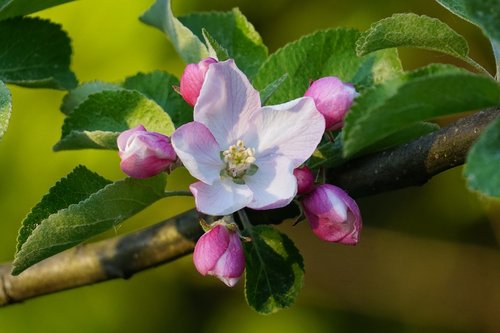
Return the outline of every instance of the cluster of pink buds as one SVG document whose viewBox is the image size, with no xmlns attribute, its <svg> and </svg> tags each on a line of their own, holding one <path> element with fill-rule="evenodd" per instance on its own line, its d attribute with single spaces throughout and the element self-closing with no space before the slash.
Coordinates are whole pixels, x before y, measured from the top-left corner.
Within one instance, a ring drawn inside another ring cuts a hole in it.
<svg viewBox="0 0 500 333">
<path fill-rule="evenodd" d="M 235 210 L 228 206 L 234 203 L 226 198 L 227 202 L 215 202 L 211 197 L 206 198 L 192 189 L 209 192 L 216 188 L 220 191 L 235 187 L 240 193 L 234 197 L 244 203 L 234 202 L 235 206 L 247 206 L 256 209 L 264 209 L 283 206 L 292 199 L 295 192 L 293 186 L 289 186 L 290 198 L 280 192 L 284 186 L 294 183 L 285 178 L 279 180 L 283 183 L 272 190 L 285 197 L 275 203 L 260 202 L 261 197 L 253 198 L 251 190 L 259 191 L 261 183 L 252 183 L 254 174 L 265 170 L 253 155 L 260 143 L 252 138 L 255 147 L 247 148 L 241 139 L 226 151 L 221 151 L 209 127 L 219 136 L 218 124 L 212 126 L 210 115 L 214 112 L 213 108 L 206 109 L 205 104 L 210 103 L 218 86 L 211 82 L 203 89 L 207 77 L 223 78 L 228 77 L 228 86 L 236 85 L 240 94 L 245 90 L 245 99 L 251 100 L 257 94 L 232 62 L 219 63 L 216 59 L 208 58 L 196 64 L 188 64 L 180 80 L 179 93 L 186 102 L 191 105 L 203 124 L 195 122 L 183 126 L 172 137 L 173 145 L 168 137 L 158 133 L 148 132 L 142 125 L 125 131 L 118 138 L 119 154 L 122 160 L 120 166 L 125 173 L 135 178 L 147 178 L 169 169 L 177 160 L 176 152 L 190 172 L 194 172 L 199 180 L 212 175 L 211 166 L 222 179 L 211 181 L 194 183 L 191 188 L 197 202 L 210 211 L 214 203 L 220 216 Z M 328 184 L 315 185 L 315 176 L 307 166 L 291 168 L 287 161 L 280 160 L 293 174 L 297 182 L 296 192 L 300 197 L 304 213 L 314 233 L 322 240 L 355 246 L 362 226 L 360 211 L 355 201 L 344 191 L 338 187 Z M 245 258 L 240 234 L 236 224 L 220 220 L 211 225 L 204 225 L 205 233 L 196 244 L 193 258 L 196 269 L 203 275 L 213 275 L 231 287 L 238 282 L 245 269 Z M 303 98 L 273 108 L 283 109 L 280 114 L 290 117 L 296 112 L 310 113 L 311 120 L 319 124 L 314 130 L 320 141 L 320 129 L 335 130 L 342 128 L 345 115 L 350 108 L 357 93 L 352 84 L 345 83 L 336 77 L 323 77 L 311 83 Z M 291 162 L 306 153 L 294 149 L 289 151 L 286 144 L 284 150 L 292 157 Z M 223 162 L 208 158 L 207 150 L 224 154 Z M 189 168 L 185 162 L 200 158 L 201 165 Z M 203 136 L 202 145 L 192 148 L 189 142 L 198 142 L 196 136 Z M 280 172 L 271 168 L 266 175 L 276 177 Z M 292 104 L 305 109 L 300 112 L 294 111 Z M 259 111 L 258 98 L 251 105 Z M 198 133 L 184 133 L 189 126 Z M 252 122 L 262 116 L 252 118 L 246 114 Z M 268 114 L 277 110 L 267 110 L 262 112 Z M 229 178 L 233 179 L 232 183 L 223 183 Z M 233 130 L 226 124 L 223 129 Z M 219 164 L 226 168 L 218 171 Z M 190 156 L 192 149 L 197 155 Z M 264 135 L 269 141 L 273 137 Z M 245 127 L 237 122 L 235 126 Z M 307 104 L 312 106 L 307 112 Z M 241 193 L 251 196 L 245 198 Z M 187 139 L 180 141 L 179 137 Z M 324 117 L 319 116 L 316 110 Z"/>
<path fill-rule="evenodd" d="M 303 195 L 302 202 L 305 215 L 315 235 L 324 241 L 333 242 L 349 245 L 356 245 L 358 241 L 359 233 L 362 227 L 362 221 L 360 212 L 355 200 L 350 197 L 345 191 L 336 186 L 328 184 L 314 185 L 314 177 L 310 169 L 305 166 L 295 169 L 294 173 L 297 179 L 298 187 L 299 188 L 298 194 Z M 300 189 L 308 189 L 302 191 Z"/>
</svg>

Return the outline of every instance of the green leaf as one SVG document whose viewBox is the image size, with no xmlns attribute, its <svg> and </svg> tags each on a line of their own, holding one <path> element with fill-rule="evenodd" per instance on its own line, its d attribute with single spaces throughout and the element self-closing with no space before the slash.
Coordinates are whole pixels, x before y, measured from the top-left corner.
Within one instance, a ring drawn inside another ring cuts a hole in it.
<svg viewBox="0 0 500 333">
<path fill-rule="evenodd" d="M 141 124 L 145 126 L 147 130 L 161 133 L 170 136 L 174 130 L 174 126 L 168 114 L 156 103 L 137 91 L 123 90 L 112 91 L 108 90 L 90 96 L 81 104 L 65 119 L 62 129 L 62 135 L 60 140 L 54 147 L 54 151 L 73 149 L 95 148 L 100 149 L 117 149 L 116 140 L 120 132 Z"/>
<path fill-rule="evenodd" d="M 456 113 L 500 105 L 500 85 L 489 77 L 474 74 L 451 66 L 438 66 L 434 65 L 407 74 L 370 89 L 356 99 L 353 106 L 346 116 L 343 132 L 344 156 L 349 157 L 376 144 L 402 129 L 425 120 Z"/>
<path fill-rule="evenodd" d="M 215 54 L 215 58 L 219 61 L 224 61 L 229 59 L 230 58 L 228 53 L 226 49 L 219 44 L 210 34 L 205 28 L 202 28 L 202 34 L 204 38 L 206 44 L 209 50 L 210 54 Z"/>
<path fill-rule="evenodd" d="M 0 81 L 0 139 L 2 139 L 7 129 L 11 113 L 12 107 L 12 100 L 10 92 L 2 81 Z"/>
<path fill-rule="evenodd" d="M 77 82 L 74 73 L 69 70 L 71 51 L 70 40 L 60 26 L 45 20 L 27 17 L 19 17 L 0 22 L 0 31 L 5 32 L 0 35 L 0 80 L 9 83 L 30 87 L 39 87 L 61 89 L 70 89 L 76 86 Z"/>
<path fill-rule="evenodd" d="M 497 0 L 435 0 L 441 5 L 457 15 L 482 29 L 484 33 L 491 41 L 496 61 L 497 71 L 497 79 L 500 80 L 500 2 Z"/>
<path fill-rule="evenodd" d="M 384 81 L 402 70 L 396 50 L 384 50 L 362 57 L 357 57 L 355 51 L 355 43 L 359 36 L 359 32 L 352 29 L 330 29 L 306 36 L 297 41 L 287 45 L 270 56 L 259 70 L 253 83 L 257 89 L 261 90 L 287 73 L 289 78 L 280 86 L 269 100 L 270 104 L 282 103 L 302 96 L 309 86 L 310 81 L 326 76 L 336 76 L 344 81 L 356 84 L 358 90 L 374 83 Z"/>
<path fill-rule="evenodd" d="M 29 14 L 48 8 L 52 7 L 69 2 L 74 0 L 0 0 L 0 20 L 18 16 L 23 16 Z"/>
<path fill-rule="evenodd" d="M 198 36 L 200 40 L 204 39 L 202 32 L 203 28 L 210 32 L 211 36 L 226 50 L 230 58 L 233 58 L 238 66 L 245 74 L 251 78 L 255 75 L 263 61 L 266 59 L 268 54 L 267 47 L 263 44 L 262 39 L 253 26 L 237 8 L 227 12 L 196 13 L 178 18 L 181 22 Z"/>
<path fill-rule="evenodd" d="M 265 105 L 269 99 L 281 85 L 288 78 L 288 74 L 286 72 L 285 74 L 276 80 L 270 83 L 270 84 L 260 91 L 260 96 L 262 105 Z"/>
<path fill-rule="evenodd" d="M 500 118 L 496 118 L 486 129 L 481 135 L 468 154 L 464 172 L 469 188 L 488 196 L 500 198 L 500 174 L 499 170 L 500 162 Z"/>
<path fill-rule="evenodd" d="M 177 78 L 168 73 L 160 71 L 155 71 L 147 74 L 141 73 L 127 78 L 123 84 L 124 89 L 136 90 L 153 100 L 165 110 L 172 120 L 176 127 L 178 127 L 193 120 L 193 110 L 191 106 L 187 104 L 177 92 L 173 88 L 173 86 L 178 86 L 179 82 Z"/>
<path fill-rule="evenodd" d="M 166 175 L 162 173 L 154 177 L 143 179 L 136 179 L 128 178 L 108 185 L 75 204 L 71 204 L 67 208 L 61 209 L 40 221 L 38 226 L 34 229 L 16 254 L 13 265 L 14 266 L 12 274 L 17 275 L 34 264 L 42 260 L 74 246 L 90 238 L 114 227 L 158 200 L 164 197 L 164 191 L 166 184 Z"/>
<path fill-rule="evenodd" d="M 446 24 L 437 19 L 428 17 L 423 15 L 421 16 L 411 13 L 397 14 L 379 21 L 373 24 L 370 29 L 362 33 L 356 44 L 356 50 L 358 55 L 364 55 L 381 49 L 403 47 L 411 47 L 427 49 L 445 53 L 456 57 L 476 67 L 479 67 L 473 60 L 468 57 L 469 48 L 465 39 Z"/>
<path fill-rule="evenodd" d="M 246 259 L 246 270 L 245 293 L 248 304 L 259 313 L 266 314 L 270 314 L 291 306 L 295 300 L 302 286 L 304 274 L 303 260 L 299 252 L 290 239 L 285 235 L 280 233 L 270 226 L 260 225 L 252 228 L 249 232 L 252 241 L 244 244 Z"/>
<path fill-rule="evenodd" d="M 91 95 L 97 93 L 107 90 L 119 90 L 123 88 L 118 85 L 114 84 L 100 81 L 93 81 L 89 82 L 85 82 L 74 89 L 70 91 L 64 96 L 60 109 L 64 114 L 68 115 L 82 103 Z"/>
<path fill-rule="evenodd" d="M 20 251 L 22 246 L 37 227 L 46 219 L 51 215 L 56 213 L 60 210 L 68 207 L 73 204 L 77 204 L 89 197 L 93 193 L 98 191 L 112 182 L 89 170 L 83 166 L 78 166 L 69 174 L 57 182 L 42 199 L 31 211 L 23 221 L 18 236 L 17 251 Z"/>
<path fill-rule="evenodd" d="M 173 14 L 171 9 L 170 0 L 157 0 L 139 19 L 146 24 L 156 27 L 162 31 L 167 35 L 180 56 L 187 63 L 195 63 L 209 56 L 207 48 L 193 32 L 182 24 Z"/>
</svg>

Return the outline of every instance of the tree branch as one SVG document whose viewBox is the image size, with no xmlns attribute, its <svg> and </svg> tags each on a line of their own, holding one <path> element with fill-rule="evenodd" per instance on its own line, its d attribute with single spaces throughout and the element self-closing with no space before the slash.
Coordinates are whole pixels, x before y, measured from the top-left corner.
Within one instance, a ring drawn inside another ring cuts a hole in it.
<svg viewBox="0 0 500 333">
<path fill-rule="evenodd" d="M 403 145 L 377 153 L 352 160 L 338 168 L 330 170 L 328 174 L 329 181 L 343 188 L 355 197 L 371 195 L 412 186 L 422 185 L 435 175 L 453 167 L 464 164 L 467 152 L 488 124 L 500 115 L 500 108 L 481 111 L 460 119 L 441 129 Z"/>
<path fill-rule="evenodd" d="M 84 244 L 49 258 L 33 266 L 17 276 L 10 275 L 11 264 L 0 265 L 0 306 L 5 306 L 35 297 L 59 291 L 117 278 L 127 278 L 140 271 L 166 263 L 193 251 L 195 242 L 202 232 L 198 222 L 200 217 L 194 209 L 163 222 L 130 234 L 90 244 Z M 342 187 L 355 197 L 363 196 L 411 186 L 423 184 L 433 176 L 445 170 L 464 163 L 467 152 L 473 143 L 488 124 L 500 115 L 500 108 L 482 111 L 461 119 L 442 129 L 404 145 L 375 154 L 359 158 L 329 172 L 329 181 Z M 262 223 L 278 223 L 284 219 L 293 216 L 297 211 L 295 206 L 291 205 L 271 212 L 248 211 L 249 217 Z"/>
</svg>

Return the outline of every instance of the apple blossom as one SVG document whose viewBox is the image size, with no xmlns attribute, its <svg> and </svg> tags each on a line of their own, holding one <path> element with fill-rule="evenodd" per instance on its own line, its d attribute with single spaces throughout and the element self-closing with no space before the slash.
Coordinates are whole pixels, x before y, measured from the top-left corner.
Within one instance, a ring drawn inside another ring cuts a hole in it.
<svg viewBox="0 0 500 333">
<path fill-rule="evenodd" d="M 312 83 L 303 96 L 308 96 L 314 99 L 317 109 L 325 117 L 325 128 L 328 130 L 335 130 L 340 129 L 343 125 L 343 120 L 345 115 L 350 108 L 353 102 L 353 99 L 358 95 L 353 85 L 349 83 L 342 82 L 339 78 L 331 76 L 332 77 L 324 77 L 317 80 Z"/>
<path fill-rule="evenodd" d="M 170 138 L 159 133 L 147 131 L 144 126 L 140 125 L 136 127 L 125 131 L 120 134 L 117 140 L 121 161 L 120 166 L 124 173 L 135 178 L 145 178 L 153 176 L 168 169 L 176 160 L 176 154 L 170 142 Z"/>
<path fill-rule="evenodd" d="M 355 245 L 358 241 L 359 233 L 362 227 L 362 221 L 359 209 L 355 201 L 343 190 L 336 186 L 328 184 L 324 184 L 319 186 L 302 200 L 305 215 L 314 233 L 322 240 L 350 245 Z"/>
<path fill-rule="evenodd" d="M 197 270 L 203 275 L 212 275 L 224 282 L 227 286 L 232 287 L 238 282 L 245 268 L 245 259 L 243 247 L 235 224 L 228 224 L 222 223 L 216 225 L 210 230 L 200 237 L 195 247 L 193 257 L 193 261 Z"/>
<path fill-rule="evenodd" d="M 307 97 L 299 98 L 283 104 L 262 107 L 258 91 L 253 88 L 247 78 L 236 66 L 232 59 L 210 65 L 197 102 L 194 108 L 194 121 L 177 128 L 172 137 L 172 143 L 180 159 L 191 174 L 200 181 L 190 185 L 190 189 L 194 196 L 197 209 L 205 214 L 214 215 L 225 215 L 230 214 L 244 207 L 255 209 L 267 209 L 283 207 L 291 201 L 297 192 L 297 182 L 292 171 L 309 158 L 320 141 L 324 130 L 324 119 L 317 110 L 312 99 Z"/>
<path fill-rule="evenodd" d="M 185 69 L 180 80 L 180 86 L 179 90 L 181 95 L 186 102 L 192 106 L 195 105 L 201 90 L 205 77 L 207 71 L 210 65 L 218 61 L 210 57 L 202 60 L 196 64 L 188 64 Z"/>
</svg>

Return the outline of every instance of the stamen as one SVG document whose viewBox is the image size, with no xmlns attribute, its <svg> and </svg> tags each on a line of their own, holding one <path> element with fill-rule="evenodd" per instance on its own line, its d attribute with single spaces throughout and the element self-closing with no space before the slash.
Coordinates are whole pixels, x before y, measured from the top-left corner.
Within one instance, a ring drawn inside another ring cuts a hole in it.
<svg viewBox="0 0 500 333">
<path fill-rule="evenodd" d="M 244 184 L 243 176 L 248 175 L 254 174 L 258 168 L 254 164 L 256 160 L 254 156 L 256 150 L 252 148 L 247 148 L 242 140 L 237 140 L 236 144 L 231 146 L 225 151 L 221 152 L 221 158 L 224 162 L 226 164 L 225 168 L 221 171 L 221 176 L 226 175 L 232 177 L 235 182 L 239 184 Z"/>
</svg>

